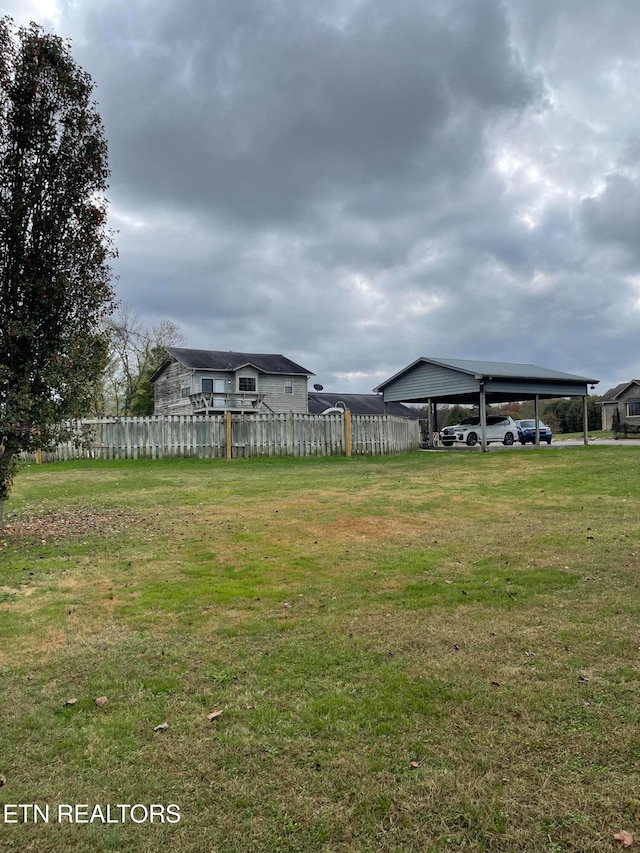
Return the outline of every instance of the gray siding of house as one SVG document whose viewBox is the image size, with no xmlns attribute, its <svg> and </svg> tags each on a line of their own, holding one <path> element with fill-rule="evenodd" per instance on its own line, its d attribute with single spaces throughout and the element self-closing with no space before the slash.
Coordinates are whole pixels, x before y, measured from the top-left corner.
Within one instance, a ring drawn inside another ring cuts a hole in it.
<svg viewBox="0 0 640 853">
<path fill-rule="evenodd" d="M 273 412 L 280 413 L 292 412 L 305 415 L 308 411 L 307 382 L 306 376 L 261 375 L 258 384 L 259 391 L 266 394 L 265 403 Z M 293 394 L 285 394 L 285 381 L 290 381 L 292 384 Z"/>
<path fill-rule="evenodd" d="M 211 371 L 194 371 L 192 393 L 198 393 L 202 391 L 202 379 L 225 380 L 225 389 L 231 391 L 236 390 L 233 381 L 233 374 L 220 371 L 215 372 Z"/>
<path fill-rule="evenodd" d="M 154 383 L 154 415 L 189 414 L 193 411 L 189 398 L 181 398 L 182 382 L 189 380 L 190 384 L 192 380 L 192 371 L 182 366 L 179 362 L 175 361 L 168 367 Z"/>
<path fill-rule="evenodd" d="M 412 369 L 384 387 L 384 399 L 388 402 L 399 402 L 424 401 L 431 397 L 442 396 L 448 394 L 452 396 L 479 392 L 479 381 L 472 375 L 451 370 L 441 366 L 424 363 L 419 363 Z"/>
</svg>

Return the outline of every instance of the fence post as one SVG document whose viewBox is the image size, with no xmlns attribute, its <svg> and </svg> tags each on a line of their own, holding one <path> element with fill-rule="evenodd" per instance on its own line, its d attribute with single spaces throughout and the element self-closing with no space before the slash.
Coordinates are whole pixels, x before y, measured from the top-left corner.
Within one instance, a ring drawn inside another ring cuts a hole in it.
<svg viewBox="0 0 640 853">
<path fill-rule="evenodd" d="M 345 434 L 345 449 L 347 457 L 351 457 L 352 453 L 352 428 L 351 413 L 349 409 L 346 409 L 344 414 Z"/>
<path fill-rule="evenodd" d="M 226 415 L 226 459 L 231 461 L 232 455 L 232 416 L 231 411 L 227 410 Z"/>
</svg>

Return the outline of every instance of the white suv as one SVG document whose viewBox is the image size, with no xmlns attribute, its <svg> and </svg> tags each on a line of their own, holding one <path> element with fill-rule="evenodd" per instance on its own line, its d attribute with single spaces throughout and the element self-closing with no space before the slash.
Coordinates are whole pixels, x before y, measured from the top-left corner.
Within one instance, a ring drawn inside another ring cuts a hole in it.
<svg viewBox="0 0 640 853">
<path fill-rule="evenodd" d="M 440 433 L 440 438 L 444 446 L 451 446 L 455 443 L 464 443 L 469 446 L 475 446 L 481 439 L 480 417 L 474 416 L 462 420 L 459 424 L 443 428 Z M 488 415 L 486 419 L 486 443 L 501 442 L 506 445 L 513 445 L 518 435 L 518 429 L 516 423 L 510 416 L 494 415 Z"/>
</svg>

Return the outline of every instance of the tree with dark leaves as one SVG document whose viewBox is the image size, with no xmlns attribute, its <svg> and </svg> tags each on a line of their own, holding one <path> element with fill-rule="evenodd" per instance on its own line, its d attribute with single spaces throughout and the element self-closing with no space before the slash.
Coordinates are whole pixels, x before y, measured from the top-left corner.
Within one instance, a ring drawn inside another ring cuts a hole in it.
<svg viewBox="0 0 640 853">
<path fill-rule="evenodd" d="M 107 345 L 101 323 L 113 310 L 112 274 L 109 262 L 115 253 L 106 220 L 107 148 L 102 123 L 92 96 L 94 82 L 74 61 L 68 44 L 35 24 L 17 28 L 9 17 L 0 19 L 0 526 L 19 452 L 46 449 L 64 437 L 64 421 L 86 413 L 93 395 L 93 386 L 105 363 Z"/>
</svg>

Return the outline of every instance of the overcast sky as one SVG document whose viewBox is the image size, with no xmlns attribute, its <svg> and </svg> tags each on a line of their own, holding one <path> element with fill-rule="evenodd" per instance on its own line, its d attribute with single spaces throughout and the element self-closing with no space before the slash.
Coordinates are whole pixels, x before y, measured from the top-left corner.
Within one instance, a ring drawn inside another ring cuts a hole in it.
<svg viewBox="0 0 640 853">
<path fill-rule="evenodd" d="M 599 379 L 598 393 L 640 374 L 640 3 L 623 0 L 315 0 L 9 0 L 0 7 L 22 22 L 29 18 L 72 40 L 74 57 L 92 76 L 110 150 L 112 226 L 118 230 L 117 295 L 150 326 L 168 317 L 179 325 L 188 347 L 283 354 L 314 372 L 327 391 L 366 392 L 420 356 L 502 360 L 536 364 Z"/>
</svg>

